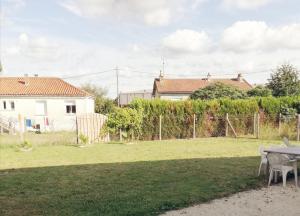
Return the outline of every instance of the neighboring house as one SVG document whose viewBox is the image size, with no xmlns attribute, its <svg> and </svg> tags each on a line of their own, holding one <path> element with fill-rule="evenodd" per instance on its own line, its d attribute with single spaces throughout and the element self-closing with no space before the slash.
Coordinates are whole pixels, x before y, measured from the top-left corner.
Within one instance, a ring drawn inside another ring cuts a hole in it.
<svg viewBox="0 0 300 216">
<path fill-rule="evenodd" d="M 140 90 L 142 91 L 125 92 L 120 93 L 119 96 L 120 104 L 121 106 L 125 106 L 127 105 L 135 99 L 139 98 L 146 99 L 152 99 L 152 90 Z"/>
<path fill-rule="evenodd" d="M 26 77 L 0 77 L 0 120 L 5 121 L 5 119 L 17 125 L 20 120 L 20 115 L 27 130 L 34 130 L 39 129 L 42 131 L 74 130 L 76 130 L 76 115 L 81 114 L 94 113 L 94 99 L 92 95 L 58 78 L 50 77 Z"/>
<path fill-rule="evenodd" d="M 251 84 L 249 84 L 239 73 L 237 78 L 227 79 L 212 79 L 210 75 L 208 74 L 207 78 L 199 79 L 167 79 L 162 76 L 154 80 L 153 92 L 153 96 L 156 98 L 166 99 L 173 100 L 183 100 L 188 99 L 191 94 L 195 91 L 199 89 L 218 82 L 235 87 L 242 90 L 249 90 L 253 88 Z"/>
</svg>

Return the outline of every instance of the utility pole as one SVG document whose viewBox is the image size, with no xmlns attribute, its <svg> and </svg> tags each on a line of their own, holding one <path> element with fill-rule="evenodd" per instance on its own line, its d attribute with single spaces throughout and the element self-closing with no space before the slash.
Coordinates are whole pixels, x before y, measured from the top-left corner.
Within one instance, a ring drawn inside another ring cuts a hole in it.
<svg viewBox="0 0 300 216">
<path fill-rule="evenodd" d="M 117 66 L 116 67 L 115 69 L 116 73 L 117 87 L 117 98 L 118 108 L 120 105 L 119 90 L 119 70 Z"/>
</svg>

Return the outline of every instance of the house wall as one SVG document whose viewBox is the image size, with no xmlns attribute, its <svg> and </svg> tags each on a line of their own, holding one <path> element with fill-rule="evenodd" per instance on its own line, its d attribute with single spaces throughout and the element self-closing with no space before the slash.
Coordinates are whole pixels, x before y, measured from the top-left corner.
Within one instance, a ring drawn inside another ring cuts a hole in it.
<svg viewBox="0 0 300 216">
<path fill-rule="evenodd" d="M 152 99 L 152 92 L 148 92 L 138 93 L 132 92 L 134 93 L 120 93 L 119 95 L 120 105 L 123 106 L 127 105 L 133 101 L 135 99 L 141 98 L 142 99 Z"/>
<path fill-rule="evenodd" d="M 161 99 L 176 101 L 183 100 L 187 100 L 189 98 L 190 94 L 158 94 L 157 97 Z"/>
<path fill-rule="evenodd" d="M 0 115 L 10 119 L 13 121 L 18 122 L 18 118 L 19 114 L 24 118 L 33 120 L 36 124 L 40 124 L 42 132 L 43 131 L 76 130 L 76 115 L 88 113 L 94 113 L 94 98 L 56 97 L 0 97 Z M 42 101 L 46 103 L 46 111 L 45 115 L 39 115 L 37 108 L 37 102 L 42 102 Z M 76 114 L 66 112 L 66 104 L 72 104 L 76 105 Z M 11 101 L 13 101 L 15 105 L 14 111 L 11 109 L 10 104 Z M 3 106 L 3 101 L 6 101 L 7 108 L 5 110 Z M 47 119 L 48 121 L 49 124 L 47 124 Z"/>
</svg>

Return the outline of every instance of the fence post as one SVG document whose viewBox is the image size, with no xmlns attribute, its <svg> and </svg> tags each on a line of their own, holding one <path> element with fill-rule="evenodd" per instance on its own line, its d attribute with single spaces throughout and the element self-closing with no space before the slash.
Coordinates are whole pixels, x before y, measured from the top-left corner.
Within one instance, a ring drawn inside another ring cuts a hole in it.
<svg viewBox="0 0 300 216">
<path fill-rule="evenodd" d="M 23 144 L 24 140 L 24 120 L 21 114 L 19 114 L 18 116 L 19 128 L 19 132 L 20 140 Z"/>
<path fill-rule="evenodd" d="M 196 137 L 196 116 L 194 113 L 193 118 L 193 139 L 197 138 Z"/>
<path fill-rule="evenodd" d="M 225 127 L 225 135 L 227 138 L 228 134 L 228 124 L 229 116 L 227 112 L 226 114 Z"/>
<path fill-rule="evenodd" d="M 76 140 L 77 144 L 79 144 L 79 135 L 78 122 L 78 116 L 76 116 L 76 137 L 77 135 Z"/>
<path fill-rule="evenodd" d="M 278 126 L 279 134 L 281 131 L 281 121 L 282 115 L 283 114 L 279 113 L 279 117 Z"/>
<path fill-rule="evenodd" d="M 256 136 L 256 120 L 257 116 L 256 115 L 258 114 L 254 113 L 253 120 L 253 135 Z"/>
<path fill-rule="evenodd" d="M 300 139 L 300 114 L 296 115 L 298 116 L 297 121 L 297 141 L 299 141 Z"/>
<path fill-rule="evenodd" d="M 258 112 L 257 116 L 257 120 L 256 125 L 257 125 L 256 136 L 257 140 L 259 138 L 260 130 L 260 116 Z"/>
<path fill-rule="evenodd" d="M 159 119 L 159 140 L 162 140 L 162 117 L 160 114 Z"/>
<path fill-rule="evenodd" d="M 122 131 L 120 127 L 119 132 L 119 139 L 121 143 L 122 141 Z"/>
</svg>

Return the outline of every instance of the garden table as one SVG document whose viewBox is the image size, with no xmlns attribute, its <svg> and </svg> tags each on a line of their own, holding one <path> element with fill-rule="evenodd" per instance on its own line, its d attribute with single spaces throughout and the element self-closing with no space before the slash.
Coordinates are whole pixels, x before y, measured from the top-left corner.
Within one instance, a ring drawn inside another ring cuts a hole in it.
<svg viewBox="0 0 300 216">
<path fill-rule="evenodd" d="M 277 153 L 291 155 L 296 156 L 300 156 L 300 147 L 279 147 L 277 148 L 265 149 L 264 152 L 269 153 Z"/>
</svg>

